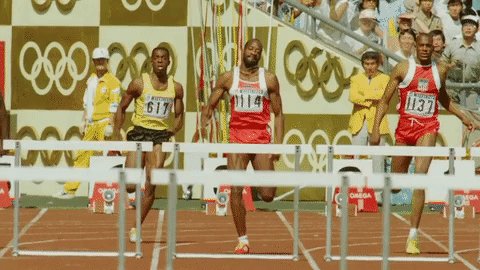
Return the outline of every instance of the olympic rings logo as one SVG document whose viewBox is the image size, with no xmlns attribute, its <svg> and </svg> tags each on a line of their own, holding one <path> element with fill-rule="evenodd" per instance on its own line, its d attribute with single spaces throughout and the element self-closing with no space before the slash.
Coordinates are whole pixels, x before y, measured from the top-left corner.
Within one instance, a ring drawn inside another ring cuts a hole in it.
<svg viewBox="0 0 480 270">
<path fill-rule="evenodd" d="M 125 79 L 128 72 L 129 72 L 131 78 L 135 78 L 139 77 L 143 73 L 149 73 L 152 69 L 151 62 L 151 58 L 150 51 L 145 43 L 140 42 L 134 45 L 129 55 L 123 45 L 117 42 L 111 44 L 108 49 L 111 55 L 112 56 L 116 54 L 120 55 L 121 59 L 116 67 L 115 72 L 116 77 L 121 81 Z M 169 50 L 171 60 L 171 64 L 168 71 L 168 75 L 173 75 L 176 73 L 177 65 L 177 61 L 176 52 L 170 44 L 166 42 L 162 42 L 157 46 L 162 46 Z M 138 67 L 136 58 L 139 54 L 145 58 Z"/>
<path fill-rule="evenodd" d="M 166 2 L 166 0 L 160 0 L 160 2 L 156 4 L 151 0 L 135 0 L 135 2 L 133 4 L 129 3 L 133 1 L 126 0 L 122 0 L 122 3 L 125 8 L 129 11 L 135 11 L 141 6 L 142 2 L 145 2 L 149 9 L 153 11 L 158 11 L 162 9 Z"/>
<path fill-rule="evenodd" d="M 55 1 L 56 4 L 58 9 L 63 13 L 67 13 L 72 11 L 75 5 L 77 0 L 61 1 L 63 0 L 46 0 L 41 3 L 42 1 L 35 0 L 31 0 L 32 5 L 35 11 L 42 13 L 46 12 L 50 8 L 51 4 Z"/>
<path fill-rule="evenodd" d="M 302 99 L 311 100 L 317 93 L 319 88 L 320 88 L 324 97 L 328 100 L 334 100 L 340 97 L 344 89 L 349 85 L 350 77 L 354 75 L 358 72 L 358 68 L 354 68 L 351 75 L 346 77 L 344 73 L 342 64 L 340 59 L 323 50 L 316 47 L 312 49 L 309 55 L 307 56 L 304 45 L 298 40 L 296 40 L 289 43 L 285 49 L 284 58 L 284 67 L 286 75 L 288 81 L 296 86 L 297 92 Z M 295 71 L 289 70 L 290 55 L 296 51 L 299 52 L 303 58 L 297 63 Z M 301 84 L 307 76 L 308 72 L 312 81 L 312 85 L 310 89 L 304 89 Z M 327 85 L 332 77 L 332 73 L 337 83 L 337 88 L 332 91 L 327 89 Z M 326 59 L 320 69 L 318 67 L 315 61 L 321 54 L 324 54 Z"/>
<path fill-rule="evenodd" d="M 69 166 L 73 166 L 74 160 L 74 154 L 70 151 L 51 151 L 51 153 L 48 151 L 29 151 L 25 159 L 22 157 L 22 166 L 33 166 L 36 162 L 38 158 L 39 154 L 43 165 L 46 166 L 57 166 L 60 161 L 62 156 L 62 152 L 64 153 L 66 161 Z M 36 132 L 32 127 L 28 126 L 24 126 L 18 131 L 16 136 L 18 140 L 22 140 L 28 138 L 33 140 L 37 140 L 38 136 Z M 61 135 L 57 128 L 50 126 L 44 129 L 40 135 L 39 140 L 44 140 L 52 138 L 57 140 L 61 140 Z M 70 140 L 73 138 L 82 138 L 78 127 L 74 126 L 68 129 L 64 136 L 63 140 Z"/>
<path fill-rule="evenodd" d="M 326 131 L 317 129 L 312 132 L 307 140 L 303 132 L 297 129 L 291 129 L 284 135 L 283 144 L 306 144 L 314 146 L 318 144 L 332 144 L 334 145 L 347 138 L 350 143 L 352 138 L 350 132 L 347 130 L 342 130 L 337 133 L 334 137 L 333 141 L 330 141 L 329 137 Z M 308 163 L 312 168 L 312 171 L 325 171 L 327 164 L 327 160 L 326 155 L 318 155 L 314 153 L 302 155 L 300 159 L 301 164 L 306 156 Z M 282 159 L 287 167 L 293 169 L 295 165 L 293 155 L 282 155 Z"/>
<path fill-rule="evenodd" d="M 20 70 L 22 75 L 31 82 L 34 91 L 39 95 L 46 95 L 51 89 L 54 82 L 56 87 L 62 95 L 67 96 L 71 94 L 75 90 L 77 83 L 85 78 L 88 74 L 90 62 L 88 48 L 83 42 L 77 41 L 69 49 L 67 55 L 61 44 L 55 41 L 48 44 L 43 54 L 38 44 L 32 41 L 28 41 L 22 48 L 20 52 Z M 32 49 L 37 56 L 29 71 L 25 66 L 25 56 L 28 50 Z M 85 65 L 81 71 L 78 68 L 74 60 L 73 55 L 76 50 L 81 52 L 84 57 Z M 38 85 L 36 81 L 42 71 L 44 71 L 49 80 L 47 85 L 43 88 Z M 72 79 L 71 85 L 65 89 L 60 81 L 66 70 Z M 55 65 L 50 61 L 49 56 L 54 49 L 59 52 L 61 56 L 60 60 Z"/>
</svg>

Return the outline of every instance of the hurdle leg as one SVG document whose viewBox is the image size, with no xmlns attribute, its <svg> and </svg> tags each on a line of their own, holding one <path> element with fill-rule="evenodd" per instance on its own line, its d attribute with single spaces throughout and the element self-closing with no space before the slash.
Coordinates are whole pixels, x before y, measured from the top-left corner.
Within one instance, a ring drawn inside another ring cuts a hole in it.
<svg viewBox="0 0 480 270">
<path fill-rule="evenodd" d="M 119 200 L 121 203 L 119 203 L 118 231 L 119 245 L 118 270 L 125 270 L 125 252 L 126 248 L 125 237 L 125 204 L 123 203 L 125 200 L 125 181 L 126 177 L 125 175 L 125 171 L 120 171 L 119 184 L 120 193 L 119 196 Z"/>
<path fill-rule="evenodd" d="M 385 176 L 385 182 L 383 192 L 383 242 L 382 265 L 382 270 L 388 270 L 389 268 L 390 242 L 390 225 L 391 219 L 390 221 L 391 207 L 391 180 L 389 176 Z"/>
<path fill-rule="evenodd" d="M 168 222 L 167 247 L 167 257 L 166 262 L 167 266 L 166 270 L 173 270 L 173 260 L 175 259 L 176 249 L 176 222 L 177 200 L 177 182 L 176 175 L 173 171 L 170 175 L 168 190 L 168 208 L 167 212 Z M 179 158 L 180 148 L 179 144 L 175 144 L 173 153 L 174 157 L 174 165 L 173 163 L 174 170 L 178 169 Z"/>
<path fill-rule="evenodd" d="M 343 176 L 342 179 L 341 193 L 343 198 L 341 202 L 342 212 L 341 220 L 340 251 L 340 270 L 348 270 L 348 263 L 347 259 L 348 253 L 348 218 L 349 220 L 348 213 L 348 198 L 349 180 L 348 176 Z"/>
<path fill-rule="evenodd" d="M 454 253 L 454 223 L 455 215 L 454 217 L 455 212 L 454 207 L 454 191 L 450 189 L 448 192 L 449 208 L 450 212 L 449 217 L 449 240 L 448 245 L 449 243 L 448 250 L 448 261 L 449 263 L 453 263 L 455 262 Z M 455 172 L 454 162 L 455 156 L 455 152 L 454 148 L 450 148 L 449 159 L 449 174 L 454 176 Z"/>
<path fill-rule="evenodd" d="M 19 254 L 19 206 L 20 200 L 19 181 L 15 180 L 13 185 L 14 191 L 14 200 L 13 223 L 13 242 L 12 255 L 14 256 L 18 256 Z M 21 167 L 21 146 L 19 141 L 15 142 L 15 167 Z"/>
<path fill-rule="evenodd" d="M 294 190 L 294 213 L 293 228 L 294 232 L 293 253 L 293 260 L 296 261 L 298 260 L 299 238 L 299 193 L 300 191 L 299 186 L 296 186 Z M 300 160 L 301 150 L 299 145 L 298 144 L 295 148 L 295 171 L 299 171 L 300 169 Z"/>
<path fill-rule="evenodd" d="M 135 194 L 136 198 L 135 197 L 136 203 L 136 223 L 137 237 L 135 245 L 136 245 L 135 257 L 137 258 L 141 258 L 143 256 L 142 252 L 141 243 L 142 235 L 141 212 L 142 205 L 141 182 L 139 182 L 136 186 Z M 137 143 L 136 148 L 136 165 L 137 169 L 142 167 L 142 155 L 143 157 L 142 147 L 141 143 Z M 120 202 L 124 202 L 126 200 L 120 200 Z"/>
<path fill-rule="evenodd" d="M 177 200 L 176 196 L 177 192 L 177 185 L 176 176 L 173 171 L 170 175 L 170 179 L 168 187 L 168 226 L 167 249 L 167 254 L 166 263 L 167 265 L 166 270 L 173 270 L 173 262 L 175 254 L 176 238 L 176 206 Z"/>
<path fill-rule="evenodd" d="M 326 188 L 326 244 L 324 260 L 328 262 L 332 261 L 331 251 L 332 245 L 331 246 L 332 238 L 331 240 L 332 228 L 332 187 L 330 186 Z M 328 146 L 328 154 L 327 169 L 329 173 L 333 173 L 333 146 Z"/>
</svg>

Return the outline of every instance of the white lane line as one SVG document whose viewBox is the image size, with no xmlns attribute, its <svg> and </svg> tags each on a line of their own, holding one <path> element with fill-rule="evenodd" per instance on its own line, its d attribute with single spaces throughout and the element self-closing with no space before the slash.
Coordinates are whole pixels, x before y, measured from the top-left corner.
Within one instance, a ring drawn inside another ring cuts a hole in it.
<svg viewBox="0 0 480 270">
<path fill-rule="evenodd" d="M 157 270 L 159 261 L 161 246 L 161 240 L 163 227 L 164 217 L 164 210 L 160 210 L 159 215 L 157 221 L 157 232 L 155 238 L 155 242 L 152 254 L 152 257 L 150 270 Z"/>
<path fill-rule="evenodd" d="M 310 254 L 306 249 L 300 239 L 298 245 L 302 253 L 307 260 L 310 266 L 313 270 L 320 270 L 319 266 L 317 264 L 313 258 Z M 293 239 L 293 229 L 292 227 L 286 219 L 282 212 L 278 211 L 276 211 L 277 216 L 278 216 L 283 223 L 287 228 L 287 229 L 292 237 Z"/>
<path fill-rule="evenodd" d="M 423 236 L 429 240 L 434 243 L 446 252 L 448 253 L 449 250 L 447 246 L 444 245 L 440 242 L 436 240 L 430 235 L 423 231 L 424 230 L 419 229 L 418 232 L 423 235 Z M 454 257 L 454 258 L 464 264 L 468 269 L 473 270 L 479 270 L 478 268 L 473 265 L 467 260 L 461 256 L 456 253 L 455 252 Z M 410 222 L 408 221 L 400 215 L 396 213 L 391 214 L 406 224 L 410 225 Z"/>
<path fill-rule="evenodd" d="M 32 226 L 46 213 L 48 209 L 47 208 L 43 208 L 25 227 L 23 227 L 18 236 L 20 238 L 26 233 L 28 229 Z M 7 251 L 13 247 L 13 238 L 6 246 L 6 247 L 1 250 L 0 253 L 0 258 L 4 256 Z"/>
</svg>

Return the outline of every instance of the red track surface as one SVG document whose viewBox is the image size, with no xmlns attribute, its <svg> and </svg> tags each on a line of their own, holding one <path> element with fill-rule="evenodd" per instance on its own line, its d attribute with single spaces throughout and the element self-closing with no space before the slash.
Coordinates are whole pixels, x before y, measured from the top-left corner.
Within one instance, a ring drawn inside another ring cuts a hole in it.
<svg viewBox="0 0 480 270">
<path fill-rule="evenodd" d="M 21 249 L 43 250 L 115 251 L 118 247 L 117 230 L 117 215 L 92 214 L 87 210 L 64 210 L 50 209 L 42 214 L 40 209 L 21 209 Z M 325 217 L 313 212 L 302 212 L 300 216 L 301 257 L 297 263 L 287 260 L 175 259 L 175 269 L 253 269 L 320 269 L 324 270 L 339 269 L 339 262 L 325 262 L 323 258 L 325 251 Z M 231 217 L 207 216 L 201 212 L 181 211 L 178 214 L 177 237 L 177 252 L 212 253 L 223 253 L 230 254 L 236 244 L 236 235 Z M 41 270 L 62 269 L 76 270 L 117 269 L 117 258 L 65 257 L 38 257 L 28 256 L 12 257 L 9 245 L 12 238 L 12 209 L 0 211 L 0 270 L 29 269 Z M 253 252 L 261 254 L 288 254 L 292 252 L 292 237 L 289 231 L 292 221 L 292 213 L 258 212 L 248 214 L 248 232 Z M 479 245 L 479 227 L 478 220 L 466 220 L 456 220 L 456 236 L 455 247 L 460 260 L 455 263 L 391 262 L 391 269 L 433 269 L 437 270 L 480 269 L 480 264 L 476 262 Z M 142 246 L 144 255 L 143 259 L 126 258 L 126 269 L 156 269 L 151 267 L 158 264 L 158 269 L 165 269 L 165 264 L 167 219 L 157 211 L 152 211 L 144 224 Z M 361 214 L 350 219 L 349 246 L 349 255 L 381 255 L 382 242 L 381 221 L 381 214 Z M 421 244 L 422 256 L 447 257 L 448 221 L 439 215 L 424 215 L 421 227 L 427 235 L 421 235 Z M 403 256 L 408 225 L 398 217 L 392 215 L 391 256 Z M 349 269 L 381 269 L 381 262 L 349 262 Z M 339 255 L 339 220 L 334 218 L 332 255 Z M 134 219 L 134 211 L 128 211 L 127 229 L 131 226 Z M 127 242 L 127 249 L 134 252 L 134 245 Z M 162 235 L 157 235 L 161 226 Z M 281 220 L 286 217 L 287 225 Z M 37 216 L 37 222 L 31 222 Z"/>
</svg>

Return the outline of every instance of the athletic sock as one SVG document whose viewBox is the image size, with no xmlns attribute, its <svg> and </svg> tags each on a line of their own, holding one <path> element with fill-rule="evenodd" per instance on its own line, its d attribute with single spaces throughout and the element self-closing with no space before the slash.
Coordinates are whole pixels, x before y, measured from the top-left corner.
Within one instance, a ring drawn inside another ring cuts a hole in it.
<svg viewBox="0 0 480 270">
<path fill-rule="evenodd" d="M 238 237 L 239 242 L 245 244 L 249 245 L 247 244 L 249 244 L 248 236 L 246 235 L 242 235 L 244 236 Z"/>
<path fill-rule="evenodd" d="M 410 228 L 409 234 L 408 238 L 410 239 L 414 239 L 417 238 L 417 228 Z"/>
</svg>

